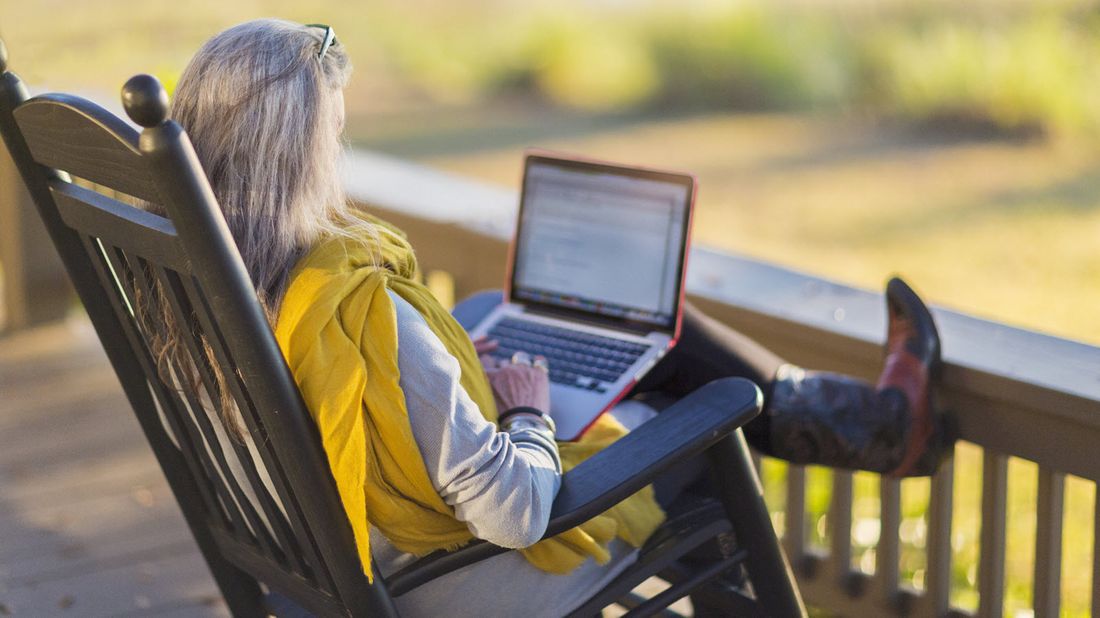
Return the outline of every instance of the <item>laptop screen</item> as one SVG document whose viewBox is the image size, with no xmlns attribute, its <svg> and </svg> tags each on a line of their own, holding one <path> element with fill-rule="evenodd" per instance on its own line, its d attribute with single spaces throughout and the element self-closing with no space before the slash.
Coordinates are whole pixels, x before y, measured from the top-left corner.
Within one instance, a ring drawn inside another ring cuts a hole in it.
<svg viewBox="0 0 1100 618">
<path fill-rule="evenodd" d="M 531 155 L 527 159 L 514 259 L 511 296 L 516 301 L 601 316 L 606 321 L 673 330 L 677 318 L 694 183 L 690 176 Z"/>
</svg>

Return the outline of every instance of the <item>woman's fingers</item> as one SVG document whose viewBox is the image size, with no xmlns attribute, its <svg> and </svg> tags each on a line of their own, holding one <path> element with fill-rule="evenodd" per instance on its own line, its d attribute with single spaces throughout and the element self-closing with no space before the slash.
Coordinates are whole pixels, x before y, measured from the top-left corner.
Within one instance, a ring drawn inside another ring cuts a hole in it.
<svg viewBox="0 0 1100 618">
<path fill-rule="evenodd" d="M 499 347 L 499 342 L 484 336 L 473 341 L 474 346 L 476 353 L 480 356 L 492 351 Z"/>
<path fill-rule="evenodd" d="M 497 369 L 487 372 L 487 376 L 502 410 L 525 406 L 530 406 L 545 411 L 549 410 L 549 379 L 545 370 L 528 365 L 503 362 Z"/>
<path fill-rule="evenodd" d="M 534 367 L 548 373 L 549 367 L 548 360 L 544 356 L 540 355 L 536 355 L 533 359 L 532 363 L 533 367 Z"/>
<path fill-rule="evenodd" d="M 473 341 L 475 351 L 479 358 L 483 367 L 488 371 L 498 369 L 502 363 L 501 360 L 489 354 L 500 346 L 498 341 L 490 339 L 484 336 Z"/>
</svg>

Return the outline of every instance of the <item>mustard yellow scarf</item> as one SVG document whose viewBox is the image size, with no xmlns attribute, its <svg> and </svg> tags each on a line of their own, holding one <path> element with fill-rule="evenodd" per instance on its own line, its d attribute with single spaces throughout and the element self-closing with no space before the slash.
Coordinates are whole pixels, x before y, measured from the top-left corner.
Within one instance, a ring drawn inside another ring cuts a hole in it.
<svg viewBox="0 0 1100 618">
<path fill-rule="evenodd" d="M 465 524 L 454 518 L 453 510 L 434 490 L 412 433 L 403 393 L 399 386 L 398 349 L 395 308 L 386 290 L 392 290 L 417 310 L 461 366 L 461 384 L 487 420 L 495 422 L 497 414 L 491 389 L 468 335 L 420 281 L 415 257 L 403 234 L 379 221 L 378 240 L 328 239 L 312 249 L 295 267 L 277 319 L 276 337 L 317 426 L 368 578 L 370 574 L 369 524 L 375 525 L 400 550 L 418 555 L 458 548 L 473 538 Z M 600 563 L 608 561 L 607 543 L 616 536 L 638 548 L 665 518 L 649 486 L 595 519 L 521 551 L 530 564 L 550 573 L 566 574 L 591 556 Z M 563 466 L 567 471 L 627 433 L 610 415 L 603 415 L 578 441 L 559 444 Z"/>
</svg>

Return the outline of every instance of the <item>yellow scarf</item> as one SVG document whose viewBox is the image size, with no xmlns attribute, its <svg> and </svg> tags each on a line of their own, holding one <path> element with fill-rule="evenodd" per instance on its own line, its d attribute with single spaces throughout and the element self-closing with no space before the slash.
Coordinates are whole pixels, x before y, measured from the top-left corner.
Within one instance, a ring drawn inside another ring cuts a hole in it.
<svg viewBox="0 0 1100 618">
<path fill-rule="evenodd" d="M 330 238 L 312 249 L 295 267 L 278 316 L 276 338 L 315 421 L 367 575 L 373 580 L 370 570 L 369 524 L 375 525 L 399 549 L 419 556 L 441 549 L 454 550 L 474 538 L 433 488 L 412 433 L 403 393 L 399 387 L 398 346 L 395 310 L 387 288 L 412 304 L 461 366 L 461 384 L 487 420 L 495 422 L 497 414 L 490 386 L 467 334 L 421 283 L 414 255 L 403 234 L 378 220 L 379 242 Z M 616 536 L 638 548 L 665 518 L 649 486 L 601 515 L 580 526 L 520 551 L 531 564 L 550 573 L 566 574 L 590 556 L 602 564 L 608 560 L 607 543 Z M 559 443 L 564 470 L 570 469 L 627 433 L 610 415 L 603 415 L 578 441 Z"/>
</svg>

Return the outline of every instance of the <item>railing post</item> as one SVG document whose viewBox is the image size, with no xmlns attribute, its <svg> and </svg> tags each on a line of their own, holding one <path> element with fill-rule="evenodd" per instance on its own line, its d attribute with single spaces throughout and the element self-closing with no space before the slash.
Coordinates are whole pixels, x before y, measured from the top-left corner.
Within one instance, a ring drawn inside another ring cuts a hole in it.
<svg viewBox="0 0 1100 618">
<path fill-rule="evenodd" d="M 986 449 L 983 461 L 983 481 L 981 515 L 980 561 L 978 573 L 979 595 L 979 616 L 999 616 L 1003 614 L 1004 601 L 1006 518 L 1008 474 L 1007 469 L 1007 457 Z"/>
<path fill-rule="evenodd" d="M 901 492 L 899 479 L 882 476 L 880 483 L 880 535 L 876 550 L 875 578 L 884 606 L 892 608 L 898 606 L 899 576 L 899 531 L 901 519 Z"/>
<path fill-rule="evenodd" d="M 1060 607 L 1064 489 L 1064 475 L 1044 466 L 1039 467 L 1038 498 L 1036 518 L 1036 544 L 1034 563 L 1034 580 L 1033 607 L 1036 616 L 1058 616 Z"/>
<path fill-rule="evenodd" d="M 931 480 L 931 497 L 928 509 L 927 575 L 925 581 L 925 600 L 928 615 L 946 616 L 950 608 L 951 546 L 952 515 L 954 475 L 953 460 L 949 459 L 942 464 Z"/>
<path fill-rule="evenodd" d="M 74 296 L 63 266 L 34 207 L 30 197 L 6 148 L 0 145 L 0 271 L 0 331 L 12 331 L 62 318 L 74 304 Z"/>
<path fill-rule="evenodd" d="M 828 515 L 828 523 L 831 529 L 830 555 L 828 559 L 832 576 L 838 584 L 843 587 L 850 596 L 855 596 L 856 590 L 852 588 L 851 543 L 853 486 L 853 477 L 851 471 L 833 469 L 832 491 Z"/>
<path fill-rule="evenodd" d="M 787 473 L 787 492 L 785 522 L 784 545 L 788 557 L 796 571 L 803 575 L 805 570 L 805 549 L 806 545 L 805 536 L 805 467 L 794 464 L 788 464 Z"/>
</svg>

